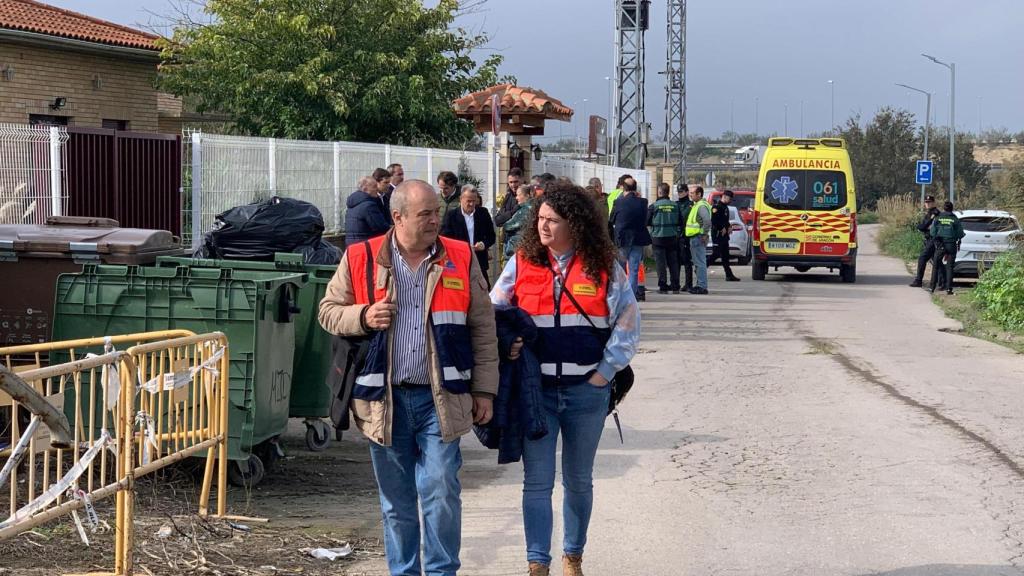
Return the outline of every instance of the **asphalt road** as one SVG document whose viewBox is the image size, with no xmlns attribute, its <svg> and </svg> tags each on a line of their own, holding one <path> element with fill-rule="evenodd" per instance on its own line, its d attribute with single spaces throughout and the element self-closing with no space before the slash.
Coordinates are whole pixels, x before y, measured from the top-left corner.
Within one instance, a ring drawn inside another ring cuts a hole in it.
<svg viewBox="0 0 1024 576">
<path fill-rule="evenodd" d="M 638 382 L 622 409 L 625 441 L 622 445 L 609 420 L 597 459 L 595 475 L 596 504 L 583 568 L 590 575 L 793 575 L 986 576 L 1024 574 L 1024 361 L 1011 350 L 956 334 L 957 323 L 946 319 L 923 291 L 906 287 L 910 279 L 901 262 L 877 255 L 871 226 L 864 226 L 857 284 L 841 284 L 836 273 L 771 274 L 765 282 L 751 282 L 748 267 L 739 268 L 743 283 L 725 283 L 720 269 L 711 276 L 710 296 L 652 294 L 643 306 L 644 328 L 641 352 L 634 361 Z M 465 441 L 463 557 L 465 576 L 523 575 L 526 567 L 520 511 L 522 468 L 519 464 L 497 467 L 495 456 L 469 437 Z M 556 527 L 556 555 L 561 531 Z"/>
</svg>

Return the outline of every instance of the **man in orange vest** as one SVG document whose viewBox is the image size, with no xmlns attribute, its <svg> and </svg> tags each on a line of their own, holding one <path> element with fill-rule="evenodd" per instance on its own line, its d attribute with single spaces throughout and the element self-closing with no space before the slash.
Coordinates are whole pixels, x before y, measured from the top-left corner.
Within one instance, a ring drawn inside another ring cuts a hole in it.
<svg viewBox="0 0 1024 576">
<path fill-rule="evenodd" d="M 386 558 L 391 575 L 425 574 L 454 576 L 460 567 L 461 501 L 458 474 L 462 461 L 458 439 L 476 424 L 485 424 L 492 416 L 492 402 L 498 387 L 497 341 L 494 314 L 479 263 L 467 243 L 440 237 L 439 198 L 426 181 L 408 180 L 397 187 L 390 199 L 394 228 L 386 234 L 348 247 L 320 305 L 319 321 L 327 332 L 345 337 L 369 338 L 364 364 L 357 366 L 351 408 L 354 424 L 371 440 L 370 448 L 383 514 Z"/>
</svg>

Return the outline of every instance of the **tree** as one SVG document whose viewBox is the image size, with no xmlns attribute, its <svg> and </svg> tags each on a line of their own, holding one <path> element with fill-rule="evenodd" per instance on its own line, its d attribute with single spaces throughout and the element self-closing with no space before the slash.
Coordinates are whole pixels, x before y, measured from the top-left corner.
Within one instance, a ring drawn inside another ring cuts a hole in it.
<svg viewBox="0 0 1024 576">
<path fill-rule="evenodd" d="M 473 136 L 472 126 L 458 119 L 451 110 L 452 99 L 499 82 L 497 69 L 503 58 L 494 54 L 478 64 L 470 53 L 487 41 L 486 37 L 451 28 L 459 8 L 458 0 L 441 0 L 432 9 L 415 0 L 209 0 L 205 7 L 211 23 L 179 26 L 170 39 L 162 41 L 162 61 L 158 82 L 162 89 L 195 102 L 199 112 L 213 110 L 231 115 L 239 132 L 252 135 L 321 140 L 347 140 L 432 145 L 461 145 Z"/>
<path fill-rule="evenodd" d="M 970 193 L 987 184 L 988 180 L 988 169 L 976 161 L 974 157 L 974 146 L 968 133 L 957 133 L 955 143 L 955 175 L 957 191 L 957 195 Z M 936 188 L 935 197 L 948 197 L 949 138 L 947 132 L 940 132 L 933 128 L 929 143 L 929 155 L 934 163 L 933 184 Z"/>
<path fill-rule="evenodd" d="M 886 107 L 881 109 L 867 126 L 862 131 L 859 115 L 850 118 L 838 134 L 846 140 L 850 152 L 859 201 L 862 206 L 873 208 L 881 197 L 904 193 L 914 189 L 914 160 L 918 147 L 913 114 L 906 111 Z"/>
</svg>

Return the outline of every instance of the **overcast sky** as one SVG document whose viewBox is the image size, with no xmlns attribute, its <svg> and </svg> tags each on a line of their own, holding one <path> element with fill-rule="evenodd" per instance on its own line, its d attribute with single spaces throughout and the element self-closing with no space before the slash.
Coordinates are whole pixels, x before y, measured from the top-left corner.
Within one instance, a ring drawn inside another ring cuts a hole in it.
<svg viewBox="0 0 1024 576">
<path fill-rule="evenodd" d="M 689 133 L 715 136 L 731 128 L 742 133 L 753 132 L 756 126 L 761 134 L 785 132 L 788 106 L 788 134 L 799 133 L 802 103 L 804 132 L 819 132 L 829 128 L 831 109 L 829 79 L 834 81 L 836 124 L 859 111 L 867 120 L 882 106 L 890 105 L 909 109 L 923 122 L 925 97 L 894 85 L 897 81 L 932 92 L 933 120 L 945 126 L 949 120 L 949 70 L 920 57 L 922 51 L 956 64 L 957 130 L 977 132 L 980 120 L 982 128 L 1007 127 L 1014 133 L 1024 129 L 1024 42 L 1020 42 L 1024 0 L 689 0 L 687 8 L 687 116 Z M 542 89 L 577 110 L 573 125 L 549 121 L 547 136 L 582 134 L 584 113 L 608 116 L 609 84 L 604 78 L 613 75 L 614 0 L 489 0 L 482 12 L 460 19 L 460 24 L 491 35 L 491 48 L 505 55 L 504 72 L 516 76 L 520 84 Z M 663 76 L 657 73 L 665 67 L 665 1 L 651 0 L 651 27 L 646 36 L 646 113 L 657 134 L 663 133 L 665 96 Z M 52 4 L 135 27 L 153 20 L 146 10 L 167 14 L 170 0 L 48 0 Z"/>
</svg>

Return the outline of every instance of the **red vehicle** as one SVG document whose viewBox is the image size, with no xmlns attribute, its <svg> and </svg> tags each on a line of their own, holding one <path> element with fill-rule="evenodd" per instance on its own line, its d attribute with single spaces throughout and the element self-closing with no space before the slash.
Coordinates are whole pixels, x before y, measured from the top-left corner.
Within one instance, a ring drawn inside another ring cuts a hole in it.
<svg viewBox="0 0 1024 576">
<path fill-rule="evenodd" d="M 741 218 L 748 228 L 752 227 L 754 218 L 755 191 L 751 189 L 733 189 L 734 196 L 731 205 L 737 208 Z M 713 205 L 722 195 L 725 190 L 712 190 L 706 197 L 707 201 Z"/>
</svg>

